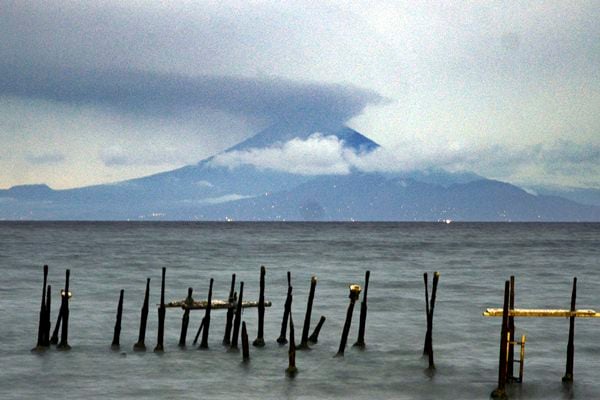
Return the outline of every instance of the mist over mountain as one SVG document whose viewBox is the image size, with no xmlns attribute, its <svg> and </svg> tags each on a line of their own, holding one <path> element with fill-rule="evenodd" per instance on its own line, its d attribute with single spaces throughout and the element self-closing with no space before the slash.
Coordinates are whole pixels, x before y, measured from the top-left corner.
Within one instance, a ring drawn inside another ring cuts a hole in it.
<svg viewBox="0 0 600 400">
<path fill-rule="evenodd" d="M 115 183 L 65 190 L 53 190 L 45 185 L 26 185 L 0 191 L 0 219 L 13 220 L 243 220 L 404 221 L 600 221 L 600 206 L 584 205 L 556 196 L 533 195 L 511 184 L 486 179 L 473 173 L 452 173 L 442 170 L 404 171 L 392 168 L 388 159 L 384 168 L 378 169 L 381 147 L 359 132 L 338 124 L 279 122 L 221 153 L 192 165 L 163 173 Z"/>
</svg>

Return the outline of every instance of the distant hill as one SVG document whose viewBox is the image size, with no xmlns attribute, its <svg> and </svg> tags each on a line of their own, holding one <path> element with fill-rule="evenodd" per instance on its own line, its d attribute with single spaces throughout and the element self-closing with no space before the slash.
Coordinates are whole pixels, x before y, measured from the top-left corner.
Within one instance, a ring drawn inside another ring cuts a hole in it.
<svg viewBox="0 0 600 400">
<path fill-rule="evenodd" d="M 557 196 L 536 196 L 510 184 L 486 179 L 471 173 L 451 173 L 441 170 L 400 173 L 366 173 L 354 171 L 346 175 L 307 176 L 248 166 L 233 169 L 214 165 L 211 157 L 198 163 L 171 171 L 116 183 L 65 190 L 53 190 L 45 185 L 19 186 L 0 191 L 0 219 L 11 220 L 232 220 L 313 220 L 336 221 L 366 220 L 379 221 L 431 221 L 446 220 L 469 221 L 600 221 L 600 207 L 580 204 Z M 360 133 L 346 127 L 276 124 L 231 148 L 225 152 L 270 147 L 296 138 L 305 139 L 316 132 L 335 136 L 355 152 L 365 153 L 377 149 L 379 145 Z"/>
</svg>

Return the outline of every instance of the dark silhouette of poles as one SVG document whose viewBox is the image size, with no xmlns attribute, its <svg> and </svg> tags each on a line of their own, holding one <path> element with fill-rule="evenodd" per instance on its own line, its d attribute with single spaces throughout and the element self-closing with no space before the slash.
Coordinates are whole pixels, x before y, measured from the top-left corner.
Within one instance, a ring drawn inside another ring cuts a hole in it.
<svg viewBox="0 0 600 400">
<path fill-rule="evenodd" d="M 288 289 L 285 303 L 284 308 L 284 312 L 282 320 L 280 336 L 277 340 L 278 343 L 282 345 L 287 343 L 288 341 L 286 337 L 287 326 L 288 324 L 288 320 L 291 308 L 292 297 L 291 274 L 289 270 L 287 273 Z"/>
<path fill-rule="evenodd" d="M 507 380 L 507 347 L 508 325 L 510 282 L 505 280 L 504 302 L 503 309 L 502 322 L 500 340 L 499 362 L 498 381 L 498 387 L 491 393 L 491 397 L 495 399 L 506 399 L 507 396 L 505 388 Z"/>
<path fill-rule="evenodd" d="M 50 322 L 51 318 L 51 285 L 47 285 L 46 304 L 46 308 L 44 324 L 43 341 L 42 345 L 46 348 L 50 346 L 50 330 L 51 326 Z"/>
<path fill-rule="evenodd" d="M 507 374 L 507 381 L 515 381 L 516 379 L 514 376 L 514 344 L 516 340 L 515 335 L 515 329 L 514 316 L 511 316 L 510 313 L 514 308 L 515 304 L 515 277 L 511 275 L 510 280 L 509 307 L 508 326 L 509 337 L 508 342 L 508 351 Z"/>
<path fill-rule="evenodd" d="M 150 278 L 147 278 L 147 282 L 143 306 L 141 310 L 141 316 L 139 334 L 138 342 L 134 346 L 134 351 L 146 351 L 145 340 L 147 321 L 149 306 Z"/>
<path fill-rule="evenodd" d="M 367 311 L 367 299 L 368 287 L 370 275 L 370 271 L 367 270 L 365 274 L 365 283 L 361 305 L 360 316 L 360 320 L 359 327 L 358 336 L 357 340 L 354 345 L 361 348 L 365 348 L 365 339 L 364 341 L 366 323 Z"/>
<path fill-rule="evenodd" d="M 235 350 L 233 349 L 238 349 L 238 341 L 240 325 L 241 325 L 242 309 L 243 293 L 244 283 L 243 280 L 240 284 L 240 291 L 238 300 L 236 310 L 233 328 L 233 332 L 231 340 L 231 344 L 230 349 Z"/>
<path fill-rule="evenodd" d="M 359 285 L 350 285 L 350 295 L 349 293 L 350 302 L 347 311 L 346 318 L 343 329 L 339 348 L 336 356 L 343 356 L 345 349 L 350 328 L 351 324 L 352 316 L 355 303 L 360 293 L 361 289 Z"/>
<path fill-rule="evenodd" d="M 57 317 L 57 321 L 54 328 L 52 336 L 50 340 L 50 344 L 55 345 L 59 344 L 58 343 L 58 335 L 60 330 L 62 319 L 62 306 L 59 308 L 59 312 Z M 62 301 L 61 300 L 61 305 L 62 305 Z"/>
<path fill-rule="evenodd" d="M 575 318 L 574 314 L 575 310 L 576 302 L 576 292 L 577 280 L 576 276 L 573 280 L 573 284 L 570 310 L 572 314 L 569 319 L 569 331 L 567 351 L 566 369 L 566 373 L 562 379 L 563 382 L 569 383 L 573 381 L 574 357 L 574 340 Z"/>
<path fill-rule="evenodd" d="M 192 297 L 193 289 L 189 286 L 187 296 L 184 303 L 185 303 L 183 307 L 184 311 L 182 319 L 182 323 L 180 336 L 179 343 L 179 347 L 186 347 L 186 342 L 187 333 L 189 322 L 189 317 L 190 311 L 189 307 L 192 305 L 194 301 Z"/>
<path fill-rule="evenodd" d="M 245 320 L 244 322 L 243 320 L 242 325 L 241 333 L 242 345 L 243 361 L 245 362 L 249 361 L 249 343 Z"/>
<path fill-rule="evenodd" d="M 116 320 L 114 328 L 113 340 L 111 346 L 115 350 L 120 348 L 120 339 L 121 325 L 123 305 L 124 291 L 125 290 L 121 289 L 118 304 L 117 311 Z"/>
<path fill-rule="evenodd" d="M 289 344 L 288 356 L 289 362 L 288 368 L 286 370 L 286 375 L 290 377 L 294 377 L 297 373 L 297 369 L 295 361 L 296 355 L 295 337 L 293 320 L 291 310 L 289 316 L 289 322 L 290 326 L 289 333 L 290 337 Z"/>
<path fill-rule="evenodd" d="M 257 338 L 253 341 L 253 346 L 259 347 L 263 347 L 265 345 L 264 336 L 264 324 L 265 302 L 264 298 L 265 286 L 265 275 L 266 271 L 264 266 L 261 266 L 260 273 L 260 286 L 258 308 L 258 327 Z"/>
<path fill-rule="evenodd" d="M 210 323 L 212 304 L 212 297 L 213 283 L 214 281 L 212 277 L 210 280 L 207 305 L 205 311 L 205 315 L 203 319 L 204 329 L 202 333 L 202 339 L 198 349 L 208 349 L 208 337 L 209 333 Z"/>
<path fill-rule="evenodd" d="M 316 275 L 311 278 L 311 283 L 307 306 L 301 340 L 300 346 L 297 348 L 302 349 L 307 349 L 309 348 L 308 344 L 308 340 L 310 325 L 312 309 L 315 291 L 317 280 Z"/>
<path fill-rule="evenodd" d="M 44 338 L 44 333 L 46 330 L 45 322 L 46 320 L 46 303 L 47 283 L 48 269 L 48 265 L 43 265 L 43 281 L 42 296 L 39 315 L 38 331 L 36 347 L 31 350 L 38 351 L 43 350 Z"/>
<path fill-rule="evenodd" d="M 164 352 L 164 324 L 166 311 L 165 304 L 165 285 L 166 269 L 164 266 L 162 269 L 161 290 L 160 305 L 158 311 L 158 325 L 157 340 L 157 344 L 154 349 L 154 352 Z"/>
<path fill-rule="evenodd" d="M 426 316 L 426 332 L 423 351 L 423 356 L 428 355 L 429 345 L 428 341 L 429 339 L 429 306 L 428 283 L 428 274 L 426 271 L 423 275 L 424 280 L 425 294 Z"/>
<path fill-rule="evenodd" d="M 427 316 L 427 328 L 425 342 L 425 353 L 428 357 L 429 368 L 434 369 L 435 367 L 434 362 L 432 340 L 433 319 L 436 297 L 437 288 L 440 274 L 438 272 L 434 272 L 432 288 L 431 297 L 430 302 L 428 307 L 426 307 L 428 313 Z M 424 277 L 427 285 L 426 275 L 424 273 Z"/>
<path fill-rule="evenodd" d="M 222 341 L 223 345 L 230 345 L 231 341 L 231 334 L 234 312 L 234 306 L 230 306 L 227 311 L 225 330 L 224 336 Z M 228 300 L 229 303 L 233 305 L 235 304 L 236 296 L 234 291 L 236 278 L 236 274 L 232 274 L 231 285 Z"/>
<path fill-rule="evenodd" d="M 308 340 L 311 343 L 316 344 L 318 341 L 318 337 L 322 327 L 326 320 L 326 316 L 321 316 L 319 321 L 313 332 L 310 336 Z"/>
<path fill-rule="evenodd" d="M 68 268 L 66 271 L 66 279 L 65 283 L 64 294 L 62 292 L 61 307 L 62 321 L 61 338 L 60 342 L 57 347 L 57 349 L 64 350 L 70 350 L 70 347 L 68 343 L 68 330 L 69 312 L 69 308 L 68 304 L 69 300 L 69 285 L 70 271 Z"/>
</svg>

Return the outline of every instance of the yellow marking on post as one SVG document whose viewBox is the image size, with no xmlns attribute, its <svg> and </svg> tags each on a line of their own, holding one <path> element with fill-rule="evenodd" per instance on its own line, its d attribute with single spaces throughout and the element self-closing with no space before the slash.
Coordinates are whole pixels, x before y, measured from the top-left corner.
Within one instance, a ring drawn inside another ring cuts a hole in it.
<svg viewBox="0 0 600 400">
<path fill-rule="evenodd" d="M 586 309 L 571 311 L 567 309 L 513 309 L 509 311 L 509 316 L 514 317 L 569 317 L 592 318 L 600 318 L 600 313 L 590 309 Z M 483 312 L 483 316 L 488 317 L 503 317 L 503 308 L 488 308 Z"/>
</svg>

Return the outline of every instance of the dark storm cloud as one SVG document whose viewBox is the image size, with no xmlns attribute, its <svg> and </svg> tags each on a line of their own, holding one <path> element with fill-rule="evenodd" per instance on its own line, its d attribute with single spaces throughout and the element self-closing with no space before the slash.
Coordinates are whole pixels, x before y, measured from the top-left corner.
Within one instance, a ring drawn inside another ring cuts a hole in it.
<svg viewBox="0 0 600 400">
<path fill-rule="evenodd" d="M 184 75 L 127 70 L 100 70 L 60 69 L 2 64 L 0 68 L 0 95 L 6 95 L 47 100 L 76 105 L 80 104 L 109 107 L 121 112 L 175 115 L 197 111 L 203 108 L 222 111 L 243 116 L 263 118 L 271 120 L 295 120 L 299 118 L 318 121 L 343 122 L 360 113 L 368 104 L 380 102 L 382 98 L 374 92 L 357 88 L 349 85 L 300 82 L 281 79 L 258 79 L 235 77 L 209 76 L 189 77 Z"/>
</svg>

